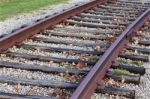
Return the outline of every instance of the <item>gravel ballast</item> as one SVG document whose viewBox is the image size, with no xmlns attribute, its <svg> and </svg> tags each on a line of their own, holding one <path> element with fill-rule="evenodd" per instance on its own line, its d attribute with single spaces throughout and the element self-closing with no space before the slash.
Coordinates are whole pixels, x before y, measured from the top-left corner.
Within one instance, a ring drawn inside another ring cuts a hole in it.
<svg viewBox="0 0 150 99">
<path fill-rule="evenodd" d="M 129 84 L 124 84 L 120 87 L 125 88 L 126 88 L 134 90 L 136 90 L 136 95 L 135 99 L 149 99 L 150 95 L 150 85 L 149 87 L 150 83 L 150 69 L 149 65 L 150 67 L 150 62 L 148 63 L 146 63 L 143 65 L 146 69 L 146 74 L 145 75 L 141 77 L 141 83 L 139 85 Z M 149 58 L 150 60 L 150 57 Z"/>
<path fill-rule="evenodd" d="M 76 4 L 88 2 L 91 0 L 71 0 L 66 4 L 61 4 L 55 7 L 53 6 L 46 8 L 40 9 L 39 12 L 34 12 L 13 17 L 4 21 L 5 22 L 0 22 L 0 36 L 4 34 L 8 34 L 12 32 L 11 31 L 20 27 L 23 25 L 30 25 L 32 24 L 38 19 L 44 18 L 46 16 L 51 15 L 56 12 L 61 12 L 64 8 L 67 9 L 72 7 Z M 61 75 L 56 75 L 48 73 L 38 72 L 34 72 L 26 70 L 15 69 L 9 68 L 1 68 L 0 71 L 0 75 L 5 76 L 3 77 L 7 76 L 16 77 L 30 80 L 50 80 L 67 82 L 71 82 L 71 81 Z M 0 91 L 6 92 L 13 93 L 28 95 L 32 95 L 49 96 L 53 93 L 53 89 L 49 87 L 32 86 L 28 85 L 13 84 L 3 83 L 1 81 L 0 86 Z M 144 65 L 148 67 L 146 75 L 145 74 L 142 78 L 141 84 L 139 85 L 128 84 L 124 84 L 120 87 L 125 88 L 127 88 L 131 90 L 136 90 L 136 99 L 148 99 L 150 96 L 149 91 L 150 93 L 149 87 L 150 79 L 149 75 L 150 73 L 150 69 L 148 66 L 150 65 L 149 63 Z M 52 53 L 43 51 L 39 52 L 39 50 L 27 50 L 23 48 L 13 49 L 13 48 L 8 51 L 15 52 L 28 54 L 35 55 L 47 56 L 56 57 L 67 58 L 78 59 L 80 58 L 78 55 L 70 56 L 65 53 L 55 52 Z M 111 98 L 120 99 L 124 99 L 118 96 L 115 97 L 113 96 L 101 94 L 94 94 L 93 98 L 91 99 L 113 99 Z M 73 38 L 61 37 L 50 36 L 52 38 L 58 39 L 62 39 L 64 38 L 72 41 L 79 42 L 86 42 L 95 44 L 95 41 L 93 40 L 84 40 L 86 39 L 81 40 L 77 38 L 71 39 Z M 74 46 L 72 47 L 75 49 L 79 49 L 92 51 L 95 49 L 91 47 Z M 65 45 L 66 46 L 69 48 L 70 48 L 70 46 L 66 44 L 57 44 L 57 46 L 54 43 L 55 47 L 59 46 L 62 46 L 62 49 Z M 25 44 L 39 44 L 39 41 L 32 43 L 33 42 L 26 41 Z M 46 46 L 50 46 L 54 47 L 53 45 L 48 45 L 47 43 L 41 42 Z M 54 64 L 52 65 L 59 66 L 60 66 L 60 64 Z M 3 56 L 0 60 L 4 60 L 4 58 Z M 43 64 L 43 62 L 42 62 L 38 64 Z M 7 58 L 5 59 L 10 60 L 12 59 L 7 59 Z M 39 37 L 41 36 L 39 35 L 38 35 Z M 31 89 L 31 93 L 30 91 Z"/>
</svg>

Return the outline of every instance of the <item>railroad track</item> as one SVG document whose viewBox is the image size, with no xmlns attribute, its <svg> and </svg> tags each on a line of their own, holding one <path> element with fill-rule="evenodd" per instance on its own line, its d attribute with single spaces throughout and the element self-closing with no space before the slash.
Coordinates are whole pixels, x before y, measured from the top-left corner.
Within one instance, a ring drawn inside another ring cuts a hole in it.
<svg viewBox="0 0 150 99">
<path fill-rule="evenodd" d="M 131 1 L 125 0 L 98 0 L 78 6 L 78 5 L 69 10 L 64 10 L 64 12 L 56 14 L 52 16 L 48 16 L 43 19 L 37 20 L 35 24 L 31 26 L 21 26 L 20 29 L 13 30 L 11 34 L 2 36 L 0 39 L 0 67 L 1 65 L 0 74 L 0 98 L 25 98 L 48 99 L 52 98 L 69 99 L 67 98 L 76 99 L 89 99 L 94 93 L 99 93 L 115 95 L 119 95 L 120 97 L 135 98 L 135 90 L 131 90 L 119 87 L 119 84 L 129 83 L 140 84 L 140 78 L 145 72 L 145 68 L 141 66 L 144 62 L 148 62 L 149 60 L 148 56 L 150 52 L 149 44 L 150 32 L 149 34 L 150 12 L 150 3 L 146 3 L 144 4 L 138 1 L 132 0 Z"/>
</svg>

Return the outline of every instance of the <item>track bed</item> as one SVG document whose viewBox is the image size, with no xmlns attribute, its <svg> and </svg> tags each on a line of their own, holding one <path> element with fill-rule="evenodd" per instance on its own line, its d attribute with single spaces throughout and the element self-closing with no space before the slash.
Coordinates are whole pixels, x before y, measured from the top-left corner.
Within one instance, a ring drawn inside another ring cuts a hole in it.
<svg viewBox="0 0 150 99">
<path fill-rule="evenodd" d="M 98 66 L 100 62 L 111 47 L 123 34 L 123 33 L 128 32 L 127 29 L 134 24 L 135 20 L 142 19 L 138 21 L 141 21 L 144 16 L 140 16 L 145 12 L 149 14 L 150 11 L 148 10 L 150 3 L 146 3 L 144 4 L 138 1 L 119 0 L 115 1 L 111 1 L 111 0 L 95 6 L 96 6 L 82 12 L 74 15 L 54 25 L 49 27 L 42 25 L 41 20 L 37 20 L 37 24 L 39 24 L 43 27 L 42 31 L 37 28 L 33 29 L 34 32 L 32 38 L 30 33 L 32 29 L 25 34 L 20 30 L 15 30 L 14 34 L 5 36 L 1 38 L 1 45 L 8 43 L 4 46 L 1 46 L 0 65 L 0 98 L 35 98 L 39 99 L 44 98 L 53 99 L 57 98 L 62 99 L 67 99 L 69 98 L 76 99 L 75 97 L 80 98 L 76 94 L 82 85 L 86 80 L 92 71 L 98 71 L 94 68 Z M 125 84 L 131 83 L 136 85 L 140 84 L 140 80 L 141 76 L 145 74 L 145 69 L 143 66 L 144 63 L 149 62 L 150 46 L 150 32 L 149 28 L 150 22 L 150 17 L 147 17 L 140 30 L 133 33 L 132 37 L 127 35 L 127 39 L 128 43 L 124 46 L 119 49 L 120 53 L 117 52 L 114 58 L 109 67 L 104 68 L 104 72 L 105 77 L 100 77 L 101 81 L 97 83 L 95 94 L 97 95 L 92 97 L 97 97 L 98 93 L 111 95 L 128 98 L 135 98 L 136 91 L 128 88 L 122 87 Z M 16 40 L 15 39 L 20 36 L 16 36 L 19 32 L 23 34 L 24 38 L 21 37 Z M 83 95 L 81 99 L 88 97 Z M 24 30 L 29 28 L 25 26 Z M 89 95 L 93 94 L 91 91 Z M 9 38 L 9 44 L 7 41 Z"/>
</svg>

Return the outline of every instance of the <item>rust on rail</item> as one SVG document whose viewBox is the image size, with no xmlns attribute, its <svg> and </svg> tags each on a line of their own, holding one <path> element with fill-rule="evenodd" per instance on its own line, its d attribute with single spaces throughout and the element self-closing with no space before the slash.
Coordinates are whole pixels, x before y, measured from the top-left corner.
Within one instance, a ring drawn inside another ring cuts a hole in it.
<svg viewBox="0 0 150 99">
<path fill-rule="evenodd" d="M 119 54 L 122 49 L 127 47 L 126 46 L 126 45 L 129 41 L 129 40 L 140 27 L 149 19 L 150 13 L 150 8 L 147 10 L 139 17 L 130 25 L 129 26 L 126 30 L 121 33 L 121 34 L 116 40 L 107 50 L 104 54 L 98 61 L 95 65 L 91 70 L 80 84 L 76 90 L 71 97 L 71 99 L 90 99 L 90 98 L 94 92 L 96 88 L 100 85 L 102 80 L 105 75 L 107 70 L 108 70 Z"/>
<path fill-rule="evenodd" d="M 96 63 L 94 62 L 85 61 L 85 63 L 92 65 L 95 64 L 94 66 L 80 84 L 71 97 L 71 99 L 89 99 L 97 88 L 101 85 L 101 81 L 106 74 L 106 71 L 110 68 L 122 49 L 127 47 L 126 45 L 129 41 L 129 40 L 134 34 L 144 23 L 148 18 L 150 15 L 150 8 L 146 11 L 135 21 L 126 29 L 106 51 L 107 52 L 96 53 L 96 52 L 72 50 L 77 53 L 88 53 L 99 54 L 103 55 Z M 79 6 L 77 6 L 77 5 L 73 7 L 58 14 L 54 14 L 53 16 L 48 16 L 41 20 L 41 19 L 36 21 L 36 23 L 31 26 L 26 26 L 21 28 L 23 29 L 18 29 L 10 34 L 5 36 L 2 38 L 0 38 L 0 53 L 2 53 L 14 45 L 20 43 L 24 40 L 28 38 L 29 38 L 45 29 L 53 26 L 68 18 L 72 17 L 77 14 L 92 8 L 103 3 L 107 2 L 107 0 L 94 0 L 90 2 Z M 39 60 L 47 60 L 49 61 L 54 60 L 58 62 L 66 61 L 67 60 L 67 62 L 76 62 L 77 64 L 76 60 L 49 57 L 40 57 Z M 14 56 L 25 57 L 27 58 L 38 59 L 38 55 L 30 55 L 26 54 L 26 55 L 15 53 L 7 53 L 7 55 Z M 13 67 L 17 68 L 30 69 L 31 65 L 25 66 L 20 67 L 20 64 L 15 64 L 7 63 L 9 64 L 4 64 L 8 66 L 6 67 Z M 49 72 L 55 71 L 53 70 L 57 68 L 51 69 L 47 68 L 42 66 L 42 67 L 37 66 L 33 65 L 35 67 L 31 69 L 33 70 L 41 70 Z M 72 74 L 75 73 L 85 74 L 89 71 L 82 72 L 74 70 L 71 69 Z M 55 50 L 60 51 L 67 50 L 69 49 L 59 49 L 47 47 L 48 50 Z M 92 25 L 92 27 L 104 27 L 106 26 L 100 25 Z M 57 41 L 50 39 L 46 39 L 47 41 L 52 42 Z M 0 93 L 1 94 L 2 94 L 0 97 L 4 97 L 6 93 Z M 43 50 L 46 50 L 46 48 L 44 49 L 44 47 L 40 46 Z M 113 26 L 109 26 L 112 28 L 116 27 L 115 25 Z M 93 44 L 88 44 L 89 46 L 93 46 Z M 85 24 L 83 25 L 89 26 L 89 24 Z M 61 35 L 61 33 L 57 33 L 57 35 Z M 82 37 L 82 35 L 78 35 L 78 37 Z M 28 47 L 34 47 L 32 46 L 25 46 Z M 74 24 L 74 23 L 70 21 L 70 23 Z M 37 38 L 33 38 L 37 40 L 39 39 Z M 60 70 L 62 72 L 66 70 Z M 9 79 L 9 77 L 7 81 L 11 81 Z M 93 38 L 98 38 L 96 37 L 90 37 Z M 77 35 L 71 35 L 73 36 L 77 36 Z M 104 39 L 106 38 L 102 38 L 100 39 Z M 76 45 L 80 45 L 82 44 L 78 44 Z M 7 96 L 11 96 L 11 94 Z M 19 96 L 17 97 L 21 97 L 23 96 Z M 56 33 L 52 33 L 55 34 L 56 36 Z M 84 42 L 82 45 L 84 44 L 85 46 Z M 68 36 L 70 35 L 65 35 Z M 58 69 L 57 70 L 59 73 Z M 14 82 L 16 81 L 15 79 Z M 40 98 L 42 97 L 37 97 Z"/>
</svg>

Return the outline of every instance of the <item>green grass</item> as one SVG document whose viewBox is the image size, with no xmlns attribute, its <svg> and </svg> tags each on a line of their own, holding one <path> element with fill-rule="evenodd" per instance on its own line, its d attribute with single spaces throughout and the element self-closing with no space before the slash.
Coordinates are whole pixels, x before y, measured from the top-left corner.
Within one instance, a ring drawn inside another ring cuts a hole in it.
<svg viewBox="0 0 150 99">
<path fill-rule="evenodd" d="M 113 74 L 118 75 L 125 75 L 130 74 L 130 72 L 126 70 L 119 69 L 115 69 L 113 72 Z"/>
<path fill-rule="evenodd" d="M 89 61 L 97 61 L 99 58 L 99 56 L 91 56 L 90 58 L 89 56 Z"/>
<path fill-rule="evenodd" d="M 124 64 L 134 66 L 142 66 L 143 64 L 143 63 L 139 61 L 135 61 L 131 60 L 130 61 L 126 59 L 120 58 L 121 59 L 117 59 L 117 62 L 120 64 Z"/>
<path fill-rule="evenodd" d="M 40 8 L 51 5 L 55 5 L 60 3 L 64 3 L 68 1 L 69 0 L 0 0 L 0 20 L 3 20 L 9 17 L 22 13 L 28 12 L 39 9 Z"/>
</svg>

